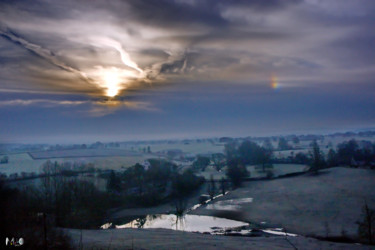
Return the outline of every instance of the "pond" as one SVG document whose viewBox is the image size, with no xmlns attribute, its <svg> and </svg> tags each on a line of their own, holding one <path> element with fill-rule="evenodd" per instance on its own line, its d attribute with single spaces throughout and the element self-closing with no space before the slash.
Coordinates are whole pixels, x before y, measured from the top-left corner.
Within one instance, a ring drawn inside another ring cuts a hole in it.
<svg viewBox="0 0 375 250">
<path fill-rule="evenodd" d="M 128 228 L 145 228 L 143 229 L 156 228 L 169 229 L 183 231 L 205 233 L 220 235 L 253 236 L 271 235 L 280 236 L 296 236 L 298 235 L 287 232 L 282 228 L 271 228 L 265 226 L 266 222 L 263 222 L 259 225 L 246 222 L 212 216 L 194 215 L 188 213 L 202 206 L 207 206 L 208 209 L 220 209 L 236 211 L 242 203 L 252 203 L 254 198 L 248 198 L 224 200 L 210 205 L 212 201 L 229 193 L 225 191 L 225 194 L 221 194 L 207 200 L 200 204 L 197 204 L 186 210 L 185 214 L 181 216 L 178 216 L 174 214 L 158 214 L 139 216 L 135 216 L 120 218 L 102 225 L 101 228 L 106 229 L 113 228 L 117 229 Z"/>
<path fill-rule="evenodd" d="M 140 217 L 125 224 L 116 225 L 112 225 L 111 223 L 103 225 L 102 228 L 114 227 L 115 228 L 157 228 L 170 229 L 191 232 L 202 232 L 200 233 L 209 232 L 211 233 L 219 231 L 224 231 L 229 228 L 235 228 L 240 227 L 249 226 L 249 224 L 245 222 L 210 216 L 192 215 L 188 214 L 183 216 L 177 216 L 173 214 L 159 214 L 157 215 L 148 215 L 144 217 Z"/>
<path fill-rule="evenodd" d="M 261 229 L 251 224 L 246 222 L 233 220 L 211 216 L 194 215 L 186 214 L 182 216 L 177 216 L 173 214 L 158 214 L 154 215 L 150 215 L 139 217 L 129 222 L 129 217 L 127 223 L 121 223 L 121 220 L 117 223 L 107 223 L 101 226 L 102 229 L 115 228 L 115 229 L 132 228 L 142 228 L 146 229 L 155 228 L 169 229 L 189 232 L 210 233 L 208 234 L 223 235 L 250 236 L 262 236 L 266 235 L 283 236 L 298 236 L 295 234 L 287 233 L 281 228 L 263 228 Z"/>
</svg>

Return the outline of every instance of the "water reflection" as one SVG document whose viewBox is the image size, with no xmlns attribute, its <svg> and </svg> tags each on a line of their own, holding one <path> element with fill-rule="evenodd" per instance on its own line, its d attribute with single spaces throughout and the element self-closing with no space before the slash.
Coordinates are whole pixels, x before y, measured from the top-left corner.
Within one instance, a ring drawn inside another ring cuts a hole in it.
<svg viewBox="0 0 375 250">
<path fill-rule="evenodd" d="M 190 215 L 178 216 L 171 214 L 161 214 L 159 215 L 147 215 L 146 217 L 142 217 L 125 224 L 121 225 L 116 225 L 115 228 L 160 228 L 169 229 L 192 232 L 212 232 L 220 230 L 224 231 L 228 228 L 234 228 L 239 227 L 248 226 L 248 223 L 238 221 L 215 217 L 210 216 Z"/>
</svg>

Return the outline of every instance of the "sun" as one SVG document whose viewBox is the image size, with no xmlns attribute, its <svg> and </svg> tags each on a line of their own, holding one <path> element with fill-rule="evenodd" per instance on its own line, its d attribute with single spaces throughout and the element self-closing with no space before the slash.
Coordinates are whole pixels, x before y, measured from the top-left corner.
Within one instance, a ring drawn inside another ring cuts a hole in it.
<svg viewBox="0 0 375 250">
<path fill-rule="evenodd" d="M 104 73 L 103 78 L 105 84 L 106 90 L 106 95 L 109 97 L 114 97 L 119 94 L 120 88 L 120 84 L 121 80 L 119 74 L 115 71 L 108 71 Z"/>
<path fill-rule="evenodd" d="M 131 85 L 134 80 L 139 78 L 139 73 L 133 70 L 129 70 L 115 67 L 108 67 L 96 66 L 89 74 L 90 78 L 94 80 L 95 85 L 97 85 L 100 89 L 100 94 L 104 97 L 110 98 L 112 99 L 117 96 L 121 95 L 125 89 L 126 89 Z"/>
</svg>

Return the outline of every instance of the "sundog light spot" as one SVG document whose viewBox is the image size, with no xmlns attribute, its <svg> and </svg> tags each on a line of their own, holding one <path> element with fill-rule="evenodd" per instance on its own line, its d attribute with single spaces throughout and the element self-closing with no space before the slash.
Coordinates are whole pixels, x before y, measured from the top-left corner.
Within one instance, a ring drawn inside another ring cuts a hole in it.
<svg viewBox="0 0 375 250">
<path fill-rule="evenodd" d="M 280 86 L 278 82 L 278 78 L 276 76 L 272 76 L 271 79 L 271 88 L 276 89 L 278 89 Z"/>
</svg>

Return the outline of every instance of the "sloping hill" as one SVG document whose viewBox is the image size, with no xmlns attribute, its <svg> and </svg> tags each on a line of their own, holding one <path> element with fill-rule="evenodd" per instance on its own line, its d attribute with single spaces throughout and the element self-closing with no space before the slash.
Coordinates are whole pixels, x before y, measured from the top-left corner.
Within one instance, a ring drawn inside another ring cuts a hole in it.
<svg viewBox="0 0 375 250">
<path fill-rule="evenodd" d="M 209 206 L 202 207 L 192 212 L 196 214 L 213 215 L 234 219 L 254 222 L 270 226 L 286 228 L 290 232 L 304 235 L 337 236 L 348 235 L 356 238 L 358 225 L 356 223 L 361 217 L 362 207 L 366 201 L 370 207 L 375 208 L 375 170 L 355 169 L 338 167 L 325 170 L 318 175 L 306 175 L 282 179 L 277 179 L 266 181 L 252 181 L 244 183 L 243 187 L 233 191 L 227 195 L 216 200 Z M 216 206 L 224 203 L 229 204 L 234 199 L 253 198 L 251 202 L 242 203 L 236 206 L 237 211 L 229 210 L 222 206 Z"/>
</svg>

